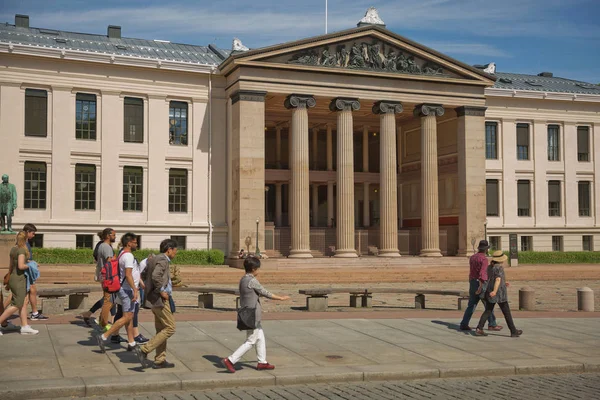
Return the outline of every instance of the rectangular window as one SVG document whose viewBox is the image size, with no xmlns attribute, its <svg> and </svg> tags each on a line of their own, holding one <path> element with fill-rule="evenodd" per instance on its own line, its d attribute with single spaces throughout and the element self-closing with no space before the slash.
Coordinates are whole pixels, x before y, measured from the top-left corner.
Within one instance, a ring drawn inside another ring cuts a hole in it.
<svg viewBox="0 0 600 400">
<path fill-rule="evenodd" d="M 46 209 L 46 163 L 40 162 L 25 162 L 24 169 L 24 209 Z"/>
<path fill-rule="evenodd" d="M 96 194 L 96 165 L 77 164 L 75 168 L 75 210 L 95 210 Z"/>
<path fill-rule="evenodd" d="M 548 202 L 549 216 L 561 216 L 561 185 L 560 181 L 548 181 Z"/>
<path fill-rule="evenodd" d="M 142 235 L 137 235 L 137 249 L 140 250 L 142 249 Z"/>
<path fill-rule="evenodd" d="M 96 140 L 96 95 L 90 94 L 84 94 L 78 93 L 76 96 L 76 139 Z"/>
<path fill-rule="evenodd" d="M 186 248 L 186 236 L 171 236 L 170 238 L 176 242 L 179 250 L 185 250 Z"/>
<path fill-rule="evenodd" d="M 29 89 L 25 89 L 25 136 L 43 137 L 47 137 L 47 91 L 43 90 Z"/>
<path fill-rule="evenodd" d="M 517 126 L 517 160 L 529 160 L 529 124 L 518 123 Z"/>
<path fill-rule="evenodd" d="M 188 104 L 184 102 L 171 101 L 169 111 L 169 144 L 176 145 L 188 145 L 187 126 Z"/>
<path fill-rule="evenodd" d="M 486 196 L 487 216 L 499 216 L 499 206 L 498 201 L 499 197 L 498 186 L 498 180 L 486 180 Z"/>
<path fill-rule="evenodd" d="M 143 197 L 143 171 L 142 167 L 124 167 L 123 178 L 123 211 L 142 211 Z"/>
<path fill-rule="evenodd" d="M 143 118 L 144 120 L 144 106 L 143 99 L 127 97 L 125 97 L 124 102 L 124 142 L 143 143 L 144 131 Z"/>
<path fill-rule="evenodd" d="M 578 184 L 578 200 L 579 216 L 583 216 L 587 217 L 591 216 L 590 203 L 591 205 L 590 196 L 590 181 L 579 181 Z"/>
<path fill-rule="evenodd" d="M 530 216 L 530 181 L 526 180 L 518 180 L 517 197 L 518 195 L 518 216 Z"/>
<path fill-rule="evenodd" d="M 491 249 L 496 250 L 502 250 L 501 243 L 501 237 L 499 236 L 491 236 L 489 237 L 490 251 Z"/>
<path fill-rule="evenodd" d="M 555 125 L 549 125 L 547 134 L 548 138 L 548 161 L 560 161 L 559 140 L 559 126 Z"/>
<path fill-rule="evenodd" d="M 563 237 L 561 236 L 552 236 L 552 251 L 563 251 Z"/>
<path fill-rule="evenodd" d="M 577 126 L 577 135 L 578 157 L 578 161 L 586 162 L 590 161 L 589 152 L 589 127 L 585 126 Z"/>
<path fill-rule="evenodd" d="M 36 234 L 29 242 L 32 248 L 43 248 L 44 236 L 43 234 L 36 233 Z"/>
<path fill-rule="evenodd" d="M 172 169 L 169 170 L 169 212 L 176 212 L 187 213 L 187 170 L 181 169 Z"/>
<path fill-rule="evenodd" d="M 532 241 L 532 237 L 530 236 L 521 236 L 521 250 L 519 251 L 531 251 L 533 250 Z"/>
<path fill-rule="evenodd" d="M 582 237 L 582 247 L 583 251 L 593 251 L 593 236 L 589 235 L 585 235 L 583 236 Z"/>
<path fill-rule="evenodd" d="M 486 159 L 498 159 L 497 152 L 497 122 L 485 122 L 486 132 Z"/>
<path fill-rule="evenodd" d="M 94 241 L 94 235 L 78 234 L 76 236 L 76 248 L 92 249 L 94 246 L 93 239 Z"/>
</svg>

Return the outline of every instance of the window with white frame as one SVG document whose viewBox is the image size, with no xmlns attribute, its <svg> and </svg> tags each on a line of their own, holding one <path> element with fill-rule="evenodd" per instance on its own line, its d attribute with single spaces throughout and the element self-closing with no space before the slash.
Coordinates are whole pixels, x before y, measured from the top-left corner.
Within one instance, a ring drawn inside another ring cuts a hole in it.
<svg viewBox="0 0 600 400">
<path fill-rule="evenodd" d="M 549 216 L 561 216 L 561 185 L 560 181 L 548 181 L 548 208 Z"/>
<path fill-rule="evenodd" d="M 530 201 L 530 180 L 518 180 L 517 185 L 517 193 L 518 211 L 517 216 L 531 216 L 530 206 L 531 202 Z"/>
<path fill-rule="evenodd" d="M 517 126 L 517 160 L 529 160 L 529 124 L 523 123 L 519 123 Z"/>
<path fill-rule="evenodd" d="M 589 139 L 589 126 L 577 126 L 577 133 L 578 161 L 583 162 L 590 161 L 590 157 L 589 150 L 590 146 Z"/>
<path fill-rule="evenodd" d="M 559 130 L 559 125 L 548 125 L 547 137 L 548 137 L 547 149 L 548 153 L 548 161 L 560 161 L 560 150 L 559 137 L 560 139 Z"/>
</svg>

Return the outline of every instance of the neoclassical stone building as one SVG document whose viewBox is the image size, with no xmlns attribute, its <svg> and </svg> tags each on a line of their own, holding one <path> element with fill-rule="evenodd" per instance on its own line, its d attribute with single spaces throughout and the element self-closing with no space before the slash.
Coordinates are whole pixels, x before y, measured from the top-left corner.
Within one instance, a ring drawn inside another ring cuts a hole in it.
<svg viewBox="0 0 600 400">
<path fill-rule="evenodd" d="M 165 236 L 172 236 L 187 248 L 216 247 L 234 256 L 241 248 L 253 251 L 258 247 L 269 255 L 308 258 L 316 256 L 355 257 L 368 254 L 390 257 L 410 254 L 423 256 L 468 255 L 487 232 L 496 247 L 508 247 L 508 233 L 520 234 L 523 245 L 543 251 L 561 235 L 561 250 L 580 250 L 598 240 L 596 199 L 600 145 L 593 139 L 600 123 L 600 91 L 592 85 L 548 76 L 528 76 L 496 73 L 492 64 L 477 69 L 387 30 L 380 19 L 370 13 L 353 29 L 249 51 L 236 39 L 232 50 L 121 37 L 120 27 L 109 26 L 107 35 L 78 34 L 30 27 L 28 16 L 17 16 L 14 24 L 0 25 L 0 136 L 5 148 L 0 164 L 0 172 L 9 174 L 19 193 L 15 223 L 36 222 L 46 247 L 89 247 L 94 242 L 93 233 L 106 226 L 141 233 L 143 247 L 156 247 Z M 544 213 L 555 213 L 558 189 L 560 218 L 549 218 Z"/>
</svg>

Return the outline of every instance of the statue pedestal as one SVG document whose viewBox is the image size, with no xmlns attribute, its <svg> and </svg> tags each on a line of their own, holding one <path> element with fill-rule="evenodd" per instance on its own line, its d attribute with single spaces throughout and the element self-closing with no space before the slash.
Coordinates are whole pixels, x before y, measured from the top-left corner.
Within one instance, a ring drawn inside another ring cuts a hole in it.
<svg viewBox="0 0 600 400">
<path fill-rule="evenodd" d="M 16 233 L 11 234 L 0 234 L 0 269 L 8 269 L 9 265 L 9 256 L 11 248 L 14 247 L 16 239 Z"/>
</svg>

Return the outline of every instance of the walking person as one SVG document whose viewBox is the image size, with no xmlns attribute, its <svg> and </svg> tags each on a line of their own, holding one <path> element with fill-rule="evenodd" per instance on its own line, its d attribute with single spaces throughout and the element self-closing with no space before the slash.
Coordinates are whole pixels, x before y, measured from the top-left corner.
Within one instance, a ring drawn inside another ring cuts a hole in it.
<svg viewBox="0 0 600 400">
<path fill-rule="evenodd" d="M 27 261 L 30 256 L 26 245 L 27 235 L 25 232 L 20 232 L 17 236 L 17 241 L 16 246 L 11 249 L 9 257 L 9 280 L 8 284 L 12 294 L 11 303 L 0 316 L 0 325 L 4 323 L 8 318 L 16 312 L 19 312 L 21 323 L 20 333 L 23 335 L 27 334 L 32 335 L 38 334 L 40 332 L 32 328 L 28 325 L 27 318 L 27 306 L 28 302 L 27 295 L 27 281 L 24 270 L 28 269 Z M 2 332 L 0 329 L 0 336 Z"/>
<path fill-rule="evenodd" d="M 470 267 L 469 280 L 469 301 L 462 320 L 460 324 L 460 330 L 465 331 L 471 331 L 472 329 L 469 325 L 470 321 L 478 303 L 483 299 L 488 280 L 487 270 L 488 262 L 486 254 L 490 246 L 487 240 L 480 240 L 478 247 L 478 252 L 471 256 L 469 260 Z M 488 315 L 488 330 L 493 331 L 500 331 L 503 327 L 497 325 L 496 319 L 493 312 Z"/>
<path fill-rule="evenodd" d="M 498 304 L 503 314 L 507 324 L 511 332 L 511 337 L 518 337 L 524 332 L 521 330 L 516 330 L 508 302 L 507 291 L 508 283 L 505 279 L 505 274 L 503 264 L 507 259 L 507 256 L 500 250 L 493 252 L 491 263 L 488 268 L 489 282 L 486 293 L 486 298 L 485 303 L 486 307 L 485 311 L 481 317 L 475 333 L 478 336 L 487 336 L 483 329 L 486 320 L 491 314 L 496 304 Z"/>
<path fill-rule="evenodd" d="M 30 290 L 28 294 L 30 306 L 32 311 L 30 315 L 29 314 L 29 319 L 34 320 L 46 320 L 49 318 L 38 312 L 37 303 L 37 288 L 35 284 L 30 284 Z M 28 223 L 24 225 L 22 230 L 26 233 L 27 239 L 26 243 L 29 253 L 29 259 L 26 261 L 33 261 L 33 254 L 31 246 L 30 241 L 34 238 L 37 231 L 37 227 L 34 224 Z"/>
<path fill-rule="evenodd" d="M 128 342 L 128 349 L 132 349 L 137 345 L 134 339 L 132 321 L 136 303 L 139 295 L 133 274 L 134 269 L 140 269 L 137 265 L 137 261 L 131 252 L 137 250 L 137 236 L 133 233 L 127 233 L 122 236 L 120 243 L 123 249 L 118 258 L 119 268 L 119 278 L 121 281 L 121 286 L 119 290 L 116 294 L 116 299 L 120 304 L 123 310 L 123 315 L 120 319 L 116 320 L 110 328 L 102 334 L 97 335 L 97 341 L 102 353 L 105 353 L 105 344 L 109 336 L 118 335 L 120 329 L 124 326 L 126 327 Z"/>
<path fill-rule="evenodd" d="M 290 296 L 281 296 L 275 295 L 266 290 L 259 282 L 256 277 L 258 276 L 261 263 L 259 259 L 255 257 L 247 257 L 244 262 L 244 268 L 246 273 L 241 279 L 239 284 L 240 300 L 240 308 L 248 307 L 255 310 L 256 329 L 246 331 L 246 341 L 231 355 L 221 361 L 224 367 L 231 373 L 236 373 L 235 365 L 244 355 L 248 351 L 255 345 L 258 361 L 257 370 L 271 370 L 276 369 L 274 365 L 268 363 L 266 357 L 266 343 L 264 333 L 261 324 L 261 318 L 262 310 L 260 300 L 260 296 L 275 300 L 289 300 Z"/>
<path fill-rule="evenodd" d="M 172 368 L 176 365 L 166 360 L 167 340 L 175 333 L 176 327 L 169 300 L 172 290 L 172 285 L 169 265 L 177 253 L 177 242 L 171 239 L 165 239 L 160 244 L 159 249 L 161 254 L 153 256 L 147 260 L 145 287 L 145 305 L 151 308 L 155 318 L 156 335 L 151 338 L 148 342 L 140 346 L 136 346 L 134 349 L 141 363 L 143 368 L 148 368 L 151 364 L 153 369 Z M 147 358 L 148 354 L 156 350 L 155 360 L 153 365 Z"/>
<path fill-rule="evenodd" d="M 96 263 L 95 281 L 102 283 L 101 270 L 107 260 L 114 257 L 114 250 L 112 245 L 116 240 L 116 231 L 111 228 L 106 228 L 97 234 L 100 239 L 94 250 L 94 259 Z M 82 317 L 86 325 L 91 326 L 90 321 L 91 316 L 98 310 L 101 309 L 101 313 L 99 323 L 105 332 L 110 329 L 109 314 L 114 316 L 115 312 L 111 299 L 111 294 L 104 290 L 103 297 L 95 303 L 89 311 L 82 313 Z"/>
</svg>

